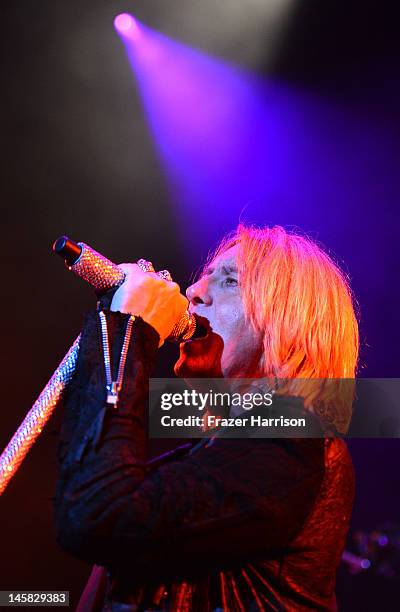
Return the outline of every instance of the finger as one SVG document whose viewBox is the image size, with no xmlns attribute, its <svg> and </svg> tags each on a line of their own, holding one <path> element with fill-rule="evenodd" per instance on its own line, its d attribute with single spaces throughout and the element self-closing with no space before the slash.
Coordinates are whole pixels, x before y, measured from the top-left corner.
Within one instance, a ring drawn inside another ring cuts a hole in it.
<svg viewBox="0 0 400 612">
<path fill-rule="evenodd" d="M 185 296 L 181 294 L 182 298 L 181 300 L 183 305 L 183 308 L 185 311 L 189 309 L 189 306 L 190 304 L 188 300 Z"/>
<path fill-rule="evenodd" d="M 168 284 L 169 287 L 174 286 L 178 287 L 179 292 L 180 290 L 179 285 L 172 280 L 167 279 L 161 276 L 160 276 L 159 272 L 147 272 L 145 276 L 150 277 L 160 282 L 160 283 L 164 283 Z"/>
<path fill-rule="evenodd" d="M 144 273 L 139 266 L 135 263 L 120 263 L 122 264 L 118 264 L 118 266 L 121 270 L 127 274 L 133 273 L 136 272 Z"/>
</svg>

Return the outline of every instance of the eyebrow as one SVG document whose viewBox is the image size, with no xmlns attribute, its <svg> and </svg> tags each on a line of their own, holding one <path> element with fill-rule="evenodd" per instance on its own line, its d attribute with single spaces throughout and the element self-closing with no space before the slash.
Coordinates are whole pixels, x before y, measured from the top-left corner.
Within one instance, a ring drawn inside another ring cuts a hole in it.
<svg viewBox="0 0 400 612">
<path fill-rule="evenodd" d="M 238 272 L 237 267 L 235 264 L 225 264 L 221 266 L 221 271 L 226 275 L 228 275 L 232 273 L 236 273 Z M 206 275 L 210 275 L 214 272 L 215 268 L 214 267 L 210 265 L 204 270 L 204 274 Z"/>
<path fill-rule="evenodd" d="M 223 265 L 221 269 L 226 274 L 237 273 L 238 271 L 236 265 L 232 264 L 230 265 Z"/>
</svg>

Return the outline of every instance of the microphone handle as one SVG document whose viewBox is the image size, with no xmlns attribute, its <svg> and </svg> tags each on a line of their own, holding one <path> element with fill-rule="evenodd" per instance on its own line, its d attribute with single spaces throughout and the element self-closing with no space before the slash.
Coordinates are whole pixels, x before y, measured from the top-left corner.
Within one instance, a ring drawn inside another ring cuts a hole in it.
<svg viewBox="0 0 400 612">
<path fill-rule="evenodd" d="M 122 284 L 125 278 L 125 273 L 118 266 L 86 244 L 82 242 L 77 243 L 66 236 L 62 236 L 53 243 L 53 251 L 60 255 L 64 259 L 68 269 L 87 282 L 92 285 L 96 292 L 102 293 L 107 291 Z"/>
</svg>

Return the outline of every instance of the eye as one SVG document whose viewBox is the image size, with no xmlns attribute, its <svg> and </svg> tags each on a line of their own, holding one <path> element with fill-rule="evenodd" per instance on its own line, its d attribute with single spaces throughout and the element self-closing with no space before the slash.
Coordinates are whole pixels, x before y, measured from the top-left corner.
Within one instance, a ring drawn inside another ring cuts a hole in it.
<svg viewBox="0 0 400 612">
<path fill-rule="evenodd" d="M 232 286 L 230 287 L 238 286 L 238 280 L 235 278 L 231 277 L 227 277 L 224 281 L 227 286 Z"/>
</svg>

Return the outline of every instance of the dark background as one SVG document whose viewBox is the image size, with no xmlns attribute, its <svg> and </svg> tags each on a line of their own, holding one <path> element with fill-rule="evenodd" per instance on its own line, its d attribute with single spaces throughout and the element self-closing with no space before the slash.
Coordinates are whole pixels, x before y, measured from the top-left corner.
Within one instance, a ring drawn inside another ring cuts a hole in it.
<svg viewBox="0 0 400 612">
<path fill-rule="evenodd" d="M 294 200 L 285 210 L 270 203 L 265 208 L 265 223 L 290 223 L 317 235 L 345 262 L 361 309 L 361 376 L 398 377 L 399 226 L 398 221 L 399 181 L 398 177 L 400 110 L 398 34 L 393 4 L 369 2 L 336 2 L 313 0 L 287 2 L 285 18 L 275 26 L 272 13 L 261 11 L 266 2 L 151 0 L 129 2 L 44 0 L 40 2 L 15 0 L 1 7 L 0 37 L 2 69 L 1 196 L 3 228 L 2 329 L 2 409 L 0 417 L 0 446 L 4 447 L 80 329 L 83 312 L 95 303 L 90 290 L 68 272 L 50 249 L 53 239 L 64 233 L 86 242 L 116 262 L 146 257 L 159 268 L 169 268 L 183 287 L 213 244 L 189 225 L 186 232 L 199 244 L 196 257 L 188 257 L 176 229 L 167 179 L 144 116 L 141 101 L 122 45 L 111 25 L 116 14 L 128 10 L 153 29 L 226 61 L 297 86 L 344 105 L 366 125 L 364 152 L 358 163 L 357 180 L 362 176 L 363 190 L 347 200 L 341 199 L 340 176 L 322 185 L 327 197 L 308 202 L 307 218 Z M 2 497 L 0 506 L 1 542 L 1 589 L 69 589 L 74 605 L 89 573 L 88 566 L 65 555 L 56 545 L 53 532 L 51 499 L 55 483 L 58 411 Z M 400 446 L 395 440 L 353 440 L 349 443 L 357 474 L 357 494 L 351 530 L 371 531 L 386 521 L 400 524 L 399 471 Z M 397 610 L 399 576 L 391 579 L 366 573 L 352 577 L 343 566 L 339 569 L 338 596 L 342 610 Z M 160 360 L 159 373 L 167 375 L 176 351 L 168 346 Z M 218 226 L 221 232 L 235 228 L 231 220 Z M 336 188 L 337 207 L 332 204 L 331 191 Z M 344 151 L 334 150 L 332 154 L 340 158 Z M 342 179 L 351 183 L 351 173 Z M 161 446 L 153 443 L 154 454 Z M 351 141 L 346 154 L 352 155 Z"/>
</svg>

